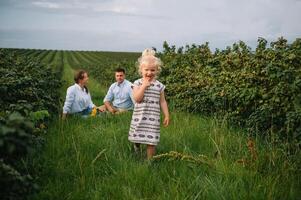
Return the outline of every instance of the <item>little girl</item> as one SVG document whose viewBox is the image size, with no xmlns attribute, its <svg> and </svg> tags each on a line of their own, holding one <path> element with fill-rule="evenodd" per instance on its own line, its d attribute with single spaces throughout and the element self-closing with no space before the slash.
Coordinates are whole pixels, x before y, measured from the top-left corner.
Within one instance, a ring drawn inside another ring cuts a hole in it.
<svg viewBox="0 0 301 200">
<path fill-rule="evenodd" d="M 169 113 L 167 104 L 164 93 L 165 86 L 160 82 L 156 78 L 160 70 L 162 64 L 160 59 L 155 56 L 155 51 L 151 49 L 147 49 L 143 51 L 142 56 L 138 60 L 138 70 L 142 78 L 135 81 L 133 85 L 133 97 L 136 103 L 135 104 L 133 113 L 131 123 L 128 139 L 134 143 L 135 151 L 139 150 L 140 144 L 147 144 L 147 158 L 151 159 L 155 153 L 155 147 L 158 143 L 160 139 L 160 106 L 163 112 L 164 116 L 163 123 L 165 127 L 169 125 Z"/>
</svg>

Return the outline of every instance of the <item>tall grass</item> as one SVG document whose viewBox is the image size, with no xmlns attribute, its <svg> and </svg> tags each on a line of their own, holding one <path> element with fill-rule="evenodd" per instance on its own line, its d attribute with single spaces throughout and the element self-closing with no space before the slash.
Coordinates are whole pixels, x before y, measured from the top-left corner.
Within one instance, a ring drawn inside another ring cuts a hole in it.
<svg viewBox="0 0 301 200">
<path fill-rule="evenodd" d="M 47 136 L 47 144 L 44 151 L 36 156 L 36 163 L 39 163 L 41 191 L 30 198 L 34 199 L 297 199 L 300 195 L 300 172 L 297 165 L 300 160 L 300 154 L 290 158 L 278 147 L 262 143 L 256 138 L 252 140 L 256 154 L 254 159 L 247 144 L 250 139 L 240 130 L 231 130 L 225 125 L 216 120 L 203 118 L 185 113 L 172 112 L 172 126 L 161 130 L 161 140 L 157 150 L 157 154 L 162 154 L 174 151 L 196 157 L 201 154 L 209 161 L 211 165 L 189 162 L 184 159 L 162 158 L 148 163 L 145 159 L 145 149 L 141 155 L 135 155 L 132 150 L 132 146 L 127 139 L 131 113 L 114 116 L 110 115 L 104 115 L 100 117 L 87 119 L 71 118 L 64 122 L 59 121 L 55 122 Z"/>
<path fill-rule="evenodd" d="M 145 147 L 140 155 L 134 154 L 132 145 L 127 139 L 131 116 L 131 112 L 119 115 L 104 114 L 98 117 L 85 119 L 73 117 L 65 121 L 59 120 L 52 122 L 46 137 L 47 142 L 43 150 L 35 155 L 31 162 L 39 176 L 38 181 L 40 188 L 39 192 L 29 197 L 29 199 L 137 199 L 290 199 L 300 199 L 301 177 L 300 169 L 301 159 L 300 151 L 290 155 L 280 144 L 267 142 L 258 137 L 250 137 L 242 130 L 229 127 L 227 123 L 223 121 L 180 112 L 171 111 L 172 122 L 169 127 L 161 129 L 161 138 L 157 150 L 157 157 L 149 163 L 146 159 Z M 90 78 L 89 83 L 89 88 L 96 104 L 100 105 L 106 89 Z M 66 63 L 64 79 L 72 83 L 72 68 Z M 70 84 L 66 84 L 64 90 Z"/>
</svg>

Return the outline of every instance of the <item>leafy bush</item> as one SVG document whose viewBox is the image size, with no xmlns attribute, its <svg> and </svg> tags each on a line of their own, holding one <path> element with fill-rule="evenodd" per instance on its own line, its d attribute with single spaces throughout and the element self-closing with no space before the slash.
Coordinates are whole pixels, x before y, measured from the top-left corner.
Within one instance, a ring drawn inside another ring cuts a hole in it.
<svg viewBox="0 0 301 200">
<path fill-rule="evenodd" d="M 248 127 L 250 133 L 258 132 L 262 134 L 271 132 L 278 133 L 280 137 L 292 140 L 300 139 L 300 129 L 301 123 L 300 118 L 301 100 L 301 39 L 296 39 L 292 44 L 288 44 L 284 38 L 279 38 L 277 42 L 272 42 L 268 49 L 266 39 L 259 38 L 257 47 L 254 52 L 243 42 L 236 43 L 222 51 L 217 49 L 214 53 L 210 51 L 208 43 L 198 46 L 194 45 L 190 46 L 182 47 L 177 50 L 174 45 L 170 47 L 165 41 L 163 46 L 164 50 L 159 55 L 164 63 L 163 70 L 161 74 L 161 78 L 168 88 L 167 94 L 172 100 L 178 108 L 192 112 L 222 116 L 235 123 L 241 125 Z"/>
<path fill-rule="evenodd" d="M 4 163 L 0 158 L 0 178 L 1 176 L 0 183 L 1 187 L 0 191 L 1 199 L 5 200 L 8 199 L 12 200 L 12 199 L 16 200 L 20 199 L 20 200 L 25 198 L 25 194 L 27 194 L 33 190 L 37 188 L 37 185 L 33 183 L 33 179 L 29 174 L 25 175 L 23 175 L 13 167 L 8 164 Z"/>
<path fill-rule="evenodd" d="M 0 132 L 0 157 L 7 162 L 12 163 L 28 153 L 31 150 L 34 139 L 32 135 L 34 128 L 33 123 L 26 119 L 18 113 L 14 112 L 8 116 L 8 119 L 2 119 L 0 122 L 1 127 Z"/>
<path fill-rule="evenodd" d="M 18 56 L 14 51 L 5 49 L 0 49 L 0 73 L 3 75 L 0 81 L 0 108 L 0 151 L 1 199 L 24 199 L 24 196 L 37 187 L 28 171 L 31 171 L 20 163 L 20 160 L 35 149 L 43 141 L 40 136 L 42 131 L 45 131 L 46 124 L 51 114 L 52 115 L 59 112 L 59 89 L 61 85 L 60 76 L 50 68 L 41 64 L 33 58 Z"/>
<path fill-rule="evenodd" d="M 59 94 L 57 91 L 61 85 L 58 73 L 54 73 L 51 68 L 43 65 L 33 58 L 23 57 L 17 55 L 13 52 L 4 49 L 0 49 L 0 72 L 3 76 L 0 82 L 0 103 L 2 111 L 18 111 L 24 115 L 28 115 L 30 111 L 47 110 L 52 113 L 57 113 L 60 109 L 58 106 L 59 98 Z"/>
</svg>

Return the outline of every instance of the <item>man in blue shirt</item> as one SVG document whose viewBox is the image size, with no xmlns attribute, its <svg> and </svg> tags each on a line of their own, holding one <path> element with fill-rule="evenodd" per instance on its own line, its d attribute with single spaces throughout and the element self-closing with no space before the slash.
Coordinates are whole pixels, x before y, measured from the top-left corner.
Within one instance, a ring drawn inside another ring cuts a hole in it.
<svg viewBox="0 0 301 200">
<path fill-rule="evenodd" d="M 106 111 L 106 110 L 112 113 L 113 114 L 133 109 L 134 103 L 132 95 L 132 87 L 131 89 L 132 84 L 131 82 L 125 79 L 125 70 L 121 68 L 119 68 L 115 70 L 115 76 L 116 82 L 111 85 L 104 99 L 104 105 L 100 107 L 101 112 L 102 111 Z"/>
</svg>

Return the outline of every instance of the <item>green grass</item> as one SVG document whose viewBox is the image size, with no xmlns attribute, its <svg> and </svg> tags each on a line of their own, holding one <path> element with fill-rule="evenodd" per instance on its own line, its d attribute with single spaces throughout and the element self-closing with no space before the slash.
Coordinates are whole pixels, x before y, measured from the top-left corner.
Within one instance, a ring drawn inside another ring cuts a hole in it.
<svg viewBox="0 0 301 200">
<path fill-rule="evenodd" d="M 89 75 L 88 87 L 90 91 L 91 95 L 93 99 L 93 103 L 97 105 L 101 105 L 103 104 L 102 100 L 104 97 L 106 93 L 107 89 L 102 86 L 94 79 Z M 74 70 L 71 65 L 68 61 L 68 59 L 64 59 L 64 63 L 63 64 L 64 66 L 63 71 L 64 69 L 62 78 L 64 81 L 64 83 L 61 90 L 61 96 L 62 96 L 64 100 L 65 98 L 67 88 L 73 84 L 74 84 Z M 68 52 L 64 52 L 64 57 L 67 58 L 68 56 Z"/>
<path fill-rule="evenodd" d="M 55 122 L 47 136 L 47 144 L 43 153 L 38 155 L 36 162 L 40 164 L 41 171 L 39 182 L 42 188 L 32 199 L 297 199 L 300 194 L 299 190 L 300 182 L 296 176 L 297 168 L 296 162 L 287 158 L 279 148 L 266 146 L 254 140 L 258 158 L 252 161 L 249 151 L 246 145 L 248 138 L 238 130 L 231 130 L 215 120 L 203 118 L 185 113 L 172 112 L 173 119 L 170 127 L 162 129 L 160 143 L 157 149 L 157 155 L 172 151 L 176 151 L 196 157 L 201 154 L 207 158 L 211 165 L 189 162 L 185 160 L 170 159 L 161 159 L 150 162 L 146 161 L 145 148 L 139 156 L 133 153 L 131 144 L 127 139 L 127 135 L 131 118 L 131 112 L 117 116 L 105 115 L 95 118 L 82 119 L 78 118 L 71 118 L 64 122 L 60 121 Z M 248 162 L 244 164 L 236 162 L 243 158 Z"/>
<path fill-rule="evenodd" d="M 172 122 L 168 128 L 162 128 L 160 142 L 157 148 L 157 155 L 164 155 L 150 162 L 146 160 L 145 147 L 140 156 L 133 153 L 132 145 L 127 138 L 131 117 L 131 112 L 114 116 L 107 114 L 94 118 L 83 119 L 74 117 L 64 121 L 57 119 L 50 124 L 48 133 L 45 137 L 47 141 L 41 152 L 37 152 L 29 161 L 38 177 L 37 182 L 41 189 L 27 198 L 32 199 L 161 199 L 277 199 L 298 199 L 301 195 L 300 189 L 301 185 L 300 175 L 301 157 L 300 152 L 289 155 L 280 144 L 267 142 L 258 137 L 250 139 L 244 130 L 232 128 L 222 120 L 207 118 L 182 112 L 171 111 Z M 95 104 L 100 105 L 107 88 L 104 88 L 90 76 L 89 87 Z M 68 59 L 64 59 L 64 71 L 63 78 L 66 82 L 62 88 L 63 100 L 67 87 L 73 84 L 72 76 L 74 72 Z M 171 151 L 180 152 L 179 157 L 168 156 Z M 248 142 L 252 141 L 255 147 L 247 147 Z"/>
<path fill-rule="evenodd" d="M 44 151 L 36 156 L 34 162 L 38 166 L 37 171 L 41 170 L 38 182 L 42 189 L 29 199 L 297 199 L 300 195 L 299 189 L 300 185 L 300 171 L 298 171 L 298 156 L 290 158 L 279 147 L 265 144 L 258 138 L 253 139 L 257 155 L 257 159 L 252 160 L 252 155 L 247 147 L 248 137 L 242 130 L 229 128 L 226 124 L 215 119 L 210 119 L 185 113 L 171 112 L 172 124 L 167 128 L 161 128 L 161 141 L 157 148 L 157 154 L 162 154 L 174 151 L 197 158 L 201 154 L 211 164 L 201 163 L 194 163 L 184 159 L 163 158 L 149 162 L 145 160 L 146 154 L 144 149 L 141 155 L 134 155 L 132 145 L 127 138 L 131 117 L 131 113 L 114 116 L 108 114 L 99 117 L 86 119 L 76 118 L 70 118 L 64 122 L 59 120 L 53 123 L 46 137 L 47 141 Z M 97 84 L 91 78 L 89 84 L 93 83 L 92 92 L 97 95 Z M 98 91 L 99 96 L 103 95 Z"/>
</svg>

